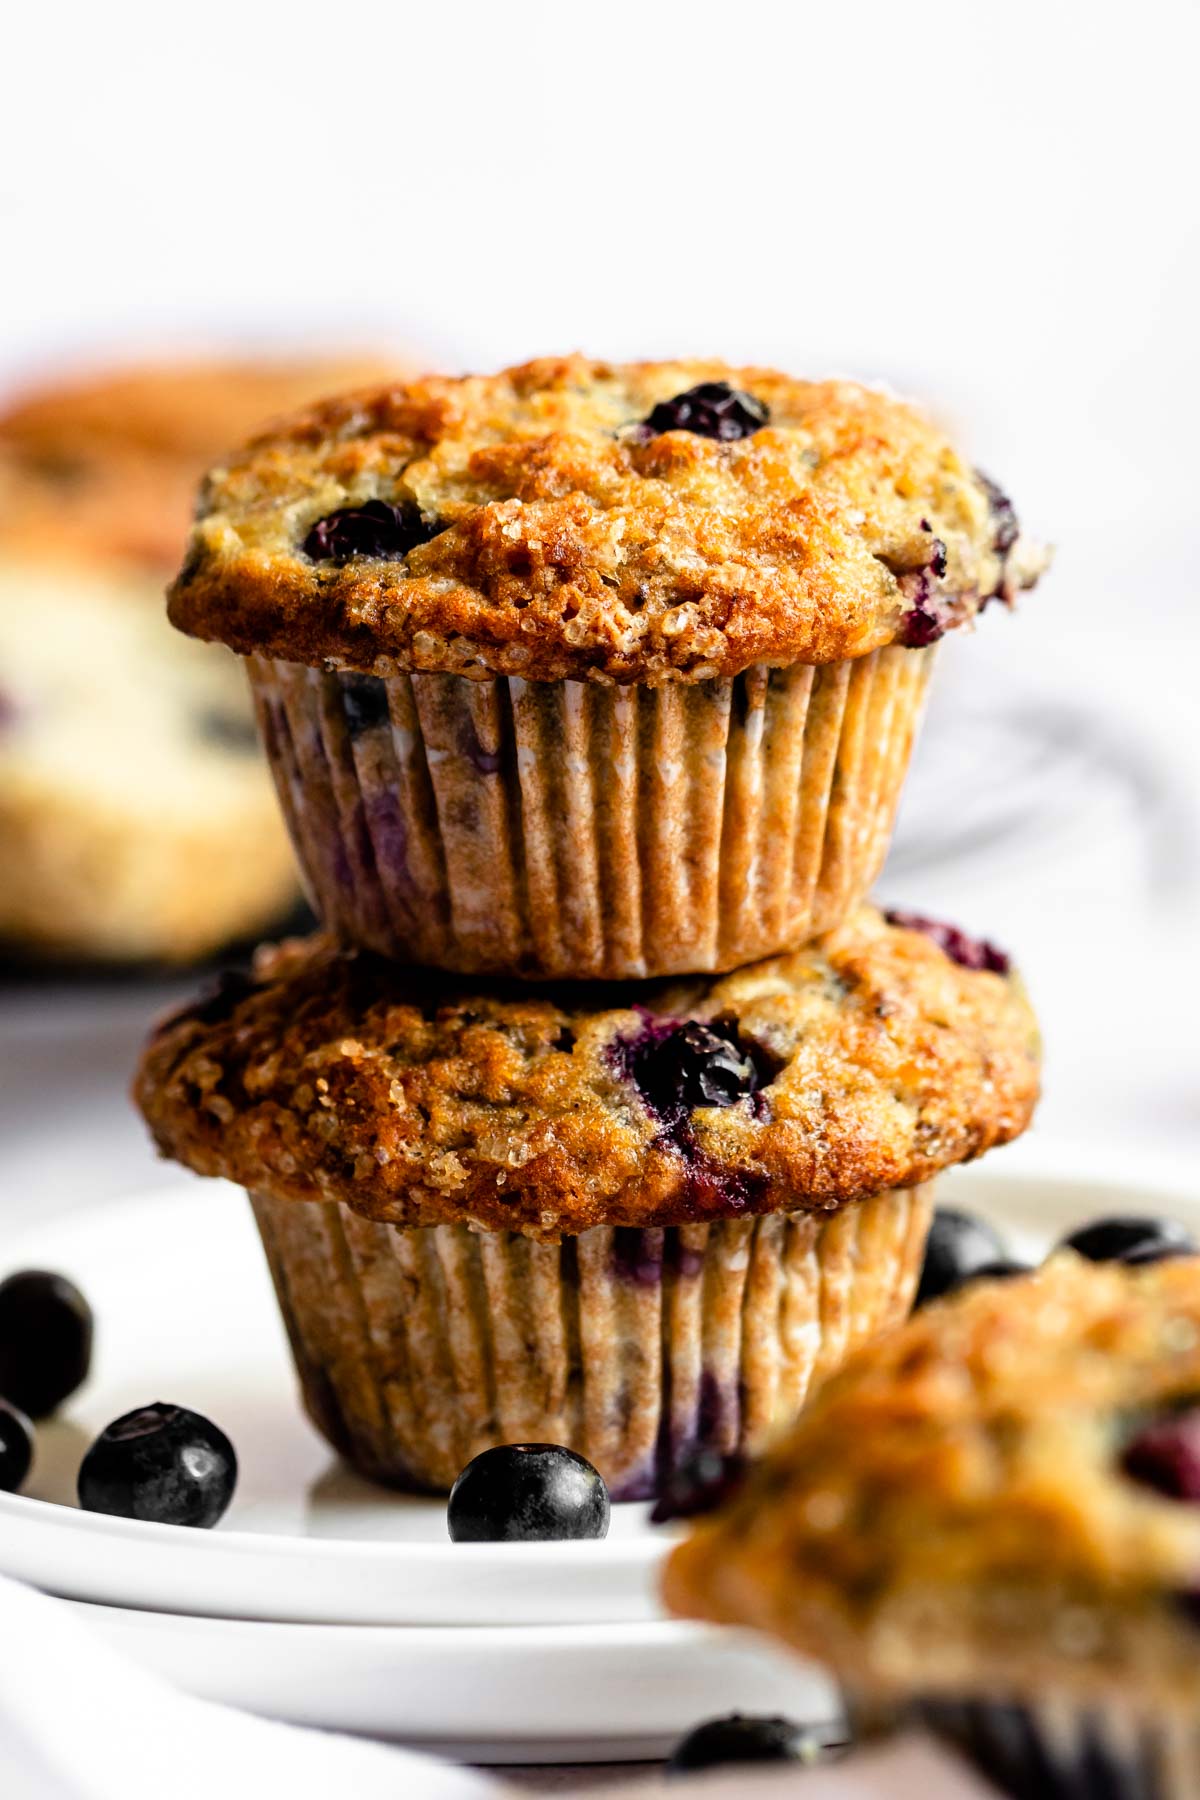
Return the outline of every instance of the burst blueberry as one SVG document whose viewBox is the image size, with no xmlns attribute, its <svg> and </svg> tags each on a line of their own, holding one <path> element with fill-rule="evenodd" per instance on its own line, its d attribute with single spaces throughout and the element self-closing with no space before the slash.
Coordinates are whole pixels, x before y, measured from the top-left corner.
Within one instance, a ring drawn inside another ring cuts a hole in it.
<svg viewBox="0 0 1200 1800">
<path fill-rule="evenodd" d="M 681 430 L 725 442 L 741 440 L 769 424 L 769 410 L 764 401 L 723 381 L 703 382 L 655 406 L 640 429 L 641 434 L 647 438 L 664 432 Z"/>
<path fill-rule="evenodd" d="M 930 938 L 953 961 L 965 969 L 1007 975 L 1012 967 L 1009 955 L 986 940 L 970 937 L 955 926 L 906 910 L 892 909 L 885 912 L 887 922 L 897 927 L 918 932 Z"/>
<path fill-rule="evenodd" d="M 443 528 L 425 524 L 418 508 L 409 501 L 396 505 L 374 499 L 361 505 L 337 509 L 314 525 L 304 540 L 303 552 L 313 560 L 331 562 L 340 566 L 357 557 L 385 560 L 399 560 L 415 547 L 430 540 Z"/>
<path fill-rule="evenodd" d="M 78 1480 L 79 1503 L 85 1510 L 146 1521 L 196 1528 L 214 1527 L 229 1507 L 237 1481 L 237 1458 L 230 1439 L 204 1416 L 183 1407 L 157 1402 L 119 1417 L 102 1432 L 83 1458 Z"/>
<path fill-rule="evenodd" d="M 667 1775 L 675 1777 L 721 1766 L 761 1763 L 790 1763 L 811 1766 L 839 1759 L 845 1746 L 831 1744 L 816 1730 L 779 1716 L 755 1716 L 736 1713 L 699 1724 L 681 1740 L 667 1763 Z"/>
<path fill-rule="evenodd" d="M 450 1492 L 447 1514 L 449 1535 L 454 1542 L 532 1541 L 606 1538 L 611 1510 L 608 1488 L 597 1470 L 583 1457 L 561 1445 L 533 1443 L 501 1446 L 482 1452 L 463 1468 Z"/>
<path fill-rule="evenodd" d="M 976 475 L 988 498 L 993 522 L 993 549 L 998 556 L 1005 557 L 1019 536 L 1019 525 L 1013 503 L 999 486 L 981 471 L 977 470 Z"/>
<path fill-rule="evenodd" d="M 1121 1465 L 1131 1478 L 1169 1498 L 1189 1502 L 1200 1502 L 1200 1405 L 1192 1404 L 1146 1424 L 1126 1446 Z"/>
<path fill-rule="evenodd" d="M 728 1107 L 757 1090 L 760 1075 L 752 1056 L 739 1044 L 701 1021 L 685 1021 L 675 1024 L 654 1022 L 649 1026 L 645 1036 L 631 1046 L 629 1064 L 632 1077 L 648 1106 L 669 1122 L 696 1107 Z"/>
<path fill-rule="evenodd" d="M 94 1331 L 93 1316 L 88 1302 L 75 1284 L 60 1274 L 42 1270 L 27 1270 L 12 1275 L 0 1285 L 0 1395 L 36 1420 L 48 1416 L 84 1383 L 90 1369 Z"/>
</svg>

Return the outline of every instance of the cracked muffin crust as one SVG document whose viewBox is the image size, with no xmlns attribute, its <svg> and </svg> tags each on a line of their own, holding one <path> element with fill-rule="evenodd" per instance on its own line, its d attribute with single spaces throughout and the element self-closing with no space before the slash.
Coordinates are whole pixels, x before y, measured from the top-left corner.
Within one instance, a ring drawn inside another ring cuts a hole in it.
<svg viewBox="0 0 1200 1800">
<path fill-rule="evenodd" d="M 264 954 L 253 982 L 235 984 L 162 1023 L 145 1050 L 134 1093 L 163 1154 L 281 1200 L 340 1202 L 371 1219 L 410 1227 L 459 1222 L 549 1239 L 603 1225 L 654 1227 L 791 1209 L 832 1210 L 891 1188 L 907 1188 L 1022 1132 L 1038 1095 L 1038 1033 L 1017 978 L 957 965 L 929 936 L 892 926 L 867 907 L 806 950 L 715 980 L 680 981 L 639 990 L 490 989 L 486 992 L 311 939 Z"/>
<path fill-rule="evenodd" d="M 886 1697 L 992 1697 L 1038 1705 L 1047 1697 L 1197 1703 L 1200 1569 L 1200 1414 L 1200 1259 L 1187 1257 L 1138 1268 L 1088 1262 L 1065 1251 L 1027 1278 L 978 1284 L 920 1311 L 903 1327 L 846 1364 L 723 1512 L 704 1522 L 672 1556 L 664 1575 L 667 1604 L 683 1615 L 761 1628 L 831 1665 L 855 1692 Z"/>
<path fill-rule="evenodd" d="M 615 365 L 575 356 L 537 361 L 490 377 L 431 377 L 326 403 L 282 425 L 212 472 L 169 610 L 179 628 L 268 658 L 384 676 L 411 671 L 650 684 L 733 677 L 758 662 L 778 666 L 838 662 L 896 643 L 919 646 L 1036 579 L 1044 559 L 1019 536 L 1011 503 L 916 412 L 887 395 L 844 381 L 802 382 L 773 371 L 704 361 Z"/>
</svg>

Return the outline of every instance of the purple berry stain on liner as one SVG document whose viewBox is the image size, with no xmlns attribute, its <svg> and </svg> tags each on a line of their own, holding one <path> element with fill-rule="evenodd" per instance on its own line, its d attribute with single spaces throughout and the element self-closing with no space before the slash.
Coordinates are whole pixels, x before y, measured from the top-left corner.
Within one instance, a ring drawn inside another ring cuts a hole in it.
<svg viewBox="0 0 1200 1800">
<path fill-rule="evenodd" d="M 722 380 L 700 384 L 656 405 L 643 423 L 636 428 L 636 438 L 644 442 L 661 433 L 683 430 L 721 442 L 739 441 L 769 424 L 770 413 L 766 403 Z"/>
<path fill-rule="evenodd" d="M 436 536 L 445 527 L 425 524 L 418 508 L 410 502 L 394 504 L 373 499 L 361 505 L 338 509 L 317 522 L 309 531 L 302 546 L 304 554 L 318 562 L 331 562 L 340 567 L 357 556 L 380 560 L 399 560 L 414 548 Z"/>
<path fill-rule="evenodd" d="M 955 963 L 968 970 L 994 973 L 1003 976 L 1009 973 L 1012 961 L 1007 954 L 986 940 L 971 937 L 953 925 L 900 909 L 890 909 L 883 914 L 888 923 L 900 928 L 917 932 L 929 938 Z"/>
<path fill-rule="evenodd" d="M 391 724 L 386 684 L 380 678 L 360 673 L 343 673 L 340 677 L 342 708 L 351 737 Z"/>
</svg>

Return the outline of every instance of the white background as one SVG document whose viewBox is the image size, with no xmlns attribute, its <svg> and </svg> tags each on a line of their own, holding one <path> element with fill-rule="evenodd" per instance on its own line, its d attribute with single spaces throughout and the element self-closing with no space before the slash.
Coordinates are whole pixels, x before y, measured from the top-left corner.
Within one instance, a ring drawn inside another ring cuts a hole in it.
<svg viewBox="0 0 1200 1800">
<path fill-rule="evenodd" d="M 928 401 L 1015 495 L 1027 524 L 1058 543 L 1056 569 L 1013 621 L 992 610 L 972 641 L 951 646 L 904 822 L 892 892 L 990 932 L 1018 951 L 1046 1025 L 1049 1077 L 1040 1131 L 1200 1151 L 1199 960 L 1195 947 L 1198 741 L 1192 672 L 1197 650 L 1197 379 L 1200 12 L 1191 4 L 823 4 L 467 4 L 268 8 L 219 2 L 202 8 L 109 6 L 9 10 L 0 126 L 1 380 L 18 383 L 58 360 L 179 343 L 292 343 L 356 333 L 449 366 L 485 367 L 551 349 L 640 356 L 695 351 L 884 378 Z M 2 1001 L 7 1060 L 0 1067 L 3 1185 L 14 1204 L 78 1199 L 152 1178 L 147 1152 L 121 1095 L 155 990 L 108 990 L 77 1032 L 80 1001 L 17 986 Z M 1008 830 L 986 857 L 942 853 L 1008 814 Z"/>
</svg>

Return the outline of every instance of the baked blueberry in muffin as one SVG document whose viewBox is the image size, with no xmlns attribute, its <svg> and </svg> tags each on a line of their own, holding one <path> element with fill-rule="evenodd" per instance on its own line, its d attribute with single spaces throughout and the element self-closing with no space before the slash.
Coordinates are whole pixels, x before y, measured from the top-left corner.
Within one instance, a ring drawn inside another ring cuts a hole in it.
<svg viewBox="0 0 1200 1800">
<path fill-rule="evenodd" d="M 857 1703 L 918 1717 L 962 1746 L 1015 1795 L 1077 1796 L 1096 1793 L 1179 1800 L 1200 1790 L 1200 1270 L 1194 1255 L 1133 1267 L 1057 1253 L 1036 1275 L 972 1285 L 856 1355 L 823 1389 L 785 1439 L 749 1474 L 723 1511 L 700 1525 L 667 1564 L 666 1597 L 677 1612 L 763 1628 L 834 1668 Z"/>
<path fill-rule="evenodd" d="M 849 382 L 802 382 L 773 371 L 697 362 L 612 365 L 570 356 L 476 378 L 433 377 L 351 396 L 296 416 L 213 470 L 170 605 L 177 626 L 248 656 L 278 790 L 324 921 L 350 941 L 401 958 L 472 973 L 609 978 L 725 969 L 789 948 L 834 925 L 862 899 L 882 862 L 926 687 L 933 641 L 1036 579 L 1044 557 L 1017 533 L 1010 503 L 909 406 Z M 365 728 L 356 701 L 363 678 L 381 683 L 381 702 Z"/>
<path fill-rule="evenodd" d="M 1017 978 L 958 966 L 937 945 L 866 910 L 806 950 L 725 976 L 619 989 L 474 986 L 312 940 L 262 955 L 255 980 L 168 1019 L 146 1047 L 135 1094 L 163 1154 L 249 1188 L 292 1339 L 307 1407 L 334 1444 L 366 1471 L 403 1486 L 447 1487 L 470 1457 L 498 1442 L 555 1442 L 589 1458 L 619 1499 L 649 1494 L 700 1446 L 728 1453 L 754 1450 L 856 1342 L 907 1313 L 918 1278 L 936 1173 L 1020 1134 L 1038 1091 L 1037 1029 Z"/>
</svg>

